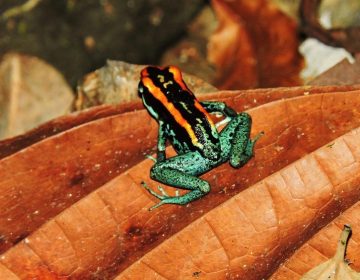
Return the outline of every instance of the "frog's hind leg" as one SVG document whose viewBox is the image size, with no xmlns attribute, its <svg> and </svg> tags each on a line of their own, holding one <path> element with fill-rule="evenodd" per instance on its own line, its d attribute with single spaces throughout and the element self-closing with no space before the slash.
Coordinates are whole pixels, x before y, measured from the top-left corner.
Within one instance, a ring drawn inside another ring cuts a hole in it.
<svg viewBox="0 0 360 280">
<path fill-rule="evenodd" d="M 196 176 L 201 174 L 212 168 L 213 164 L 209 160 L 204 158 L 197 152 L 190 152 L 183 155 L 176 156 L 165 161 L 154 165 L 151 170 L 150 176 L 153 179 L 164 184 L 183 189 L 190 190 L 189 192 L 183 195 L 169 196 L 160 190 L 161 194 L 156 193 L 147 186 L 143 184 L 143 185 L 149 192 L 151 194 L 161 200 L 158 204 L 152 206 L 149 210 L 154 209 L 164 204 L 173 204 L 184 205 L 200 198 L 210 192 L 210 186 L 208 182 L 197 177 Z"/>
<path fill-rule="evenodd" d="M 253 155 L 254 146 L 257 141 L 263 134 L 263 132 L 259 133 L 254 139 L 250 139 L 250 134 L 252 121 L 250 115 L 244 112 L 232 118 L 228 125 L 221 131 L 220 135 L 220 139 L 222 151 L 222 157 L 229 159 L 231 166 L 238 168 L 246 164 L 250 160 Z"/>
</svg>

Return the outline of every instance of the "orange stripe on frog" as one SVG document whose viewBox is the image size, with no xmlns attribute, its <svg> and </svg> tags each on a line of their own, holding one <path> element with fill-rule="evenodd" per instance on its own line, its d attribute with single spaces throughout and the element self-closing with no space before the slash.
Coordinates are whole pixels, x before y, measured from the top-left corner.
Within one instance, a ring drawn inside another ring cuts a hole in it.
<svg viewBox="0 0 360 280">
<path fill-rule="evenodd" d="M 150 77 L 144 77 L 143 76 L 142 81 L 145 87 L 148 88 L 148 92 L 154 96 L 157 100 L 159 100 L 170 113 L 174 118 L 177 123 L 185 129 L 189 136 L 194 146 L 200 147 L 201 149 L 202 145 L 198 140 L 191 126 L 171 102 L 169 102 L 167 98 L 161 90 L 161 89 L 154 85 Z"/>
<path fill-rule="evenodd" d="M 169 72 L 173 74 L 174 80 L 180 85 L 182 89 L 191 93 L 192 93 L 190 89 L 187 87 L 182 78 L 182 75 L 180 69 L 174 66 L 169 66 Z M 209 114 L 203 107 L 195 97 L 194 103 L 195 107 L 201 112 L 203 113 L 208 120 L 211 126 L 214 127 L 216 127 L 215 126 Z"/>
<path fill-rule="evenodd" d="M 173 66 L 169 66 L 169 72 L 173 74 L 174 80 L 179 84 L 182 89 L 191 93 L 192 93 L 187 87 L 182 78 L 182 76 L 181 72 L 178 67 Z"/>
<path fill-rule="evenodd" d="M 173 74 L 174 78 L 175 81 L 180 85 L 182 89 L 192 93 L 190 89 L 189 90 L 182 78 L 182 76 L 181 72 L 178 67 L 173 66 L 169 66 L 169 72 Z M 211 118 L 209 114 L 203 107 L 195 97 L 194 103 L 195 107 L 206 116 L 207 120 L 208 119 L 211 126 L 215 126 L 214 125 Z"/>
</svg>

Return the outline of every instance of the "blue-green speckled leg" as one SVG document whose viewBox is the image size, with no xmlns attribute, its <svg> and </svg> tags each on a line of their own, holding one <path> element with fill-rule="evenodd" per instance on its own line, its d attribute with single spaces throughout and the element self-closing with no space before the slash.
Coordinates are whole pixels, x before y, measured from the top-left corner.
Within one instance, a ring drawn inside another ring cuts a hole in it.
<svg viewBox="0 0 360 280">
<path fill-rule="evenodd" d="M 212 169 L 222 162 L 214 162 L 202 157 L 200 153 L 196 151 L 197 152 L 191 152 L 170 158 L 165 161 L 156 164 L 152 167 L 150 175 L 153 180 L 182 189 L 190 190 L 191 191 L 181 196 L 169 196 L 164 192 L 160 195 L 150 189 L 147 185 L 143 183 L 143 186 L 154 196 L 161 200 L 158 204 L 152 206 L 149 210 L 156 208 L 164 204 L 172 204 L 185 205 L 192 201 L 200 198 L 210 191 L 210 185 L 206 181 L 196 177 Z"/>
<path fill-rule="evenodd" d="M 165 143 L 167 137 L 163 123 L 159 121 L 159 130 L 157 160 L 155 165 L 151 169 L 151 178 L 164 184 L 183 189 L 191 190 L 183 196 L 170 196 L 159 186 L 160 195 L 151 189 L 144 183 L 141 184 L 154 196 L 161 201 L 148 210 L 151 210 L 165 204 L 175 204 L 182 205 L 187 204 L 202 197 L 210 191 L 210 187 L 208 182 L 196 177 L 212 169 L 218 165 L 229 160 L 233 167 L 238 168 L 245 164 L 253 155 L 253 149 L 256 142 L 264 133 L 260 133 L 252 140 L 250 139 L 251 121 L 251 117 L 246 113 L 237 114 L 234 110 L 222 102 L 212 102 L 201 102 L 205 109 L 210 113 L 219 112 L 226 116 L 230 121 L 220 134 L 221 153 L 218 161 L 213 161 L 205 157 L 199 152 L 190 152 L 166 159 L 165 150 Z"/>
<path fill-rule="evenodd" d="M 234 168 L 238 168 L 242 166 L 249 161 L 253 154 L 253 149 L 256 142 L 263 134 L 262 132 L 257 135 L 253 140 L 250 139 L 251 123 L 251 116 L 244 112 L 236 115 L 236 117 L 233 117 L 227 126 L 221 131 L 220 136 L 222 155 L 223 158 L 229 159 L 230 163 Z"/>
<path fill-rule="evenodd" d="M 231 108 L 222 102 L 206 101 L 200 102 L 209 113 L 219 112 L 231 119 L 225 128 L 221 131 L 220 136 L 221 148 L 222 152 L 221 156 L 225 161 L 230 160 L 230 164 L 235 168 L 239 168 L 248 162 L 253 155 L 253 149 L 256 142 L 264 133 L 260 132 L 254 139 L 250 139 L 251 124 L 252 124 L 250 115 L 244 112 L 238 114 Z"/>
</svg>

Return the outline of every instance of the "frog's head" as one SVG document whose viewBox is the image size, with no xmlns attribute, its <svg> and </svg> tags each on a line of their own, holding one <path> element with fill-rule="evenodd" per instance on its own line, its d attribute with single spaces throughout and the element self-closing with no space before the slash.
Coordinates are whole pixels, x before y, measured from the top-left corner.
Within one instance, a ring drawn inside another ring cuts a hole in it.
<svg viewBox="0 0 360 280">
<path fill-rule="evenodd" d="M 167 94 L 181 91 L 189 91 L 189 90 L 183 80 L 182 75 L 180 69 L 175 66 L 160 67 L 152 66 L 148 66 L 141 71 L 140 80 L 143 84 L 152 94 L 160 90 L 163 94 Z M 139 95 L 141 94 L 139 91 Z"/>
<path fill-rule="evenodd" d="M 175 104 L 181 95 L 183 99 L 192 94 L 187 88 L 182 78 L 181 71 L 177 67 L 173 66 L 162 67 L 148 66 L 143 69 L 140 74 L 140 80 L 138 88 L 138 94 L 142 99 L 145 106 L 151 115 L 156 119 L 164 113 L 168 111 L 171 114 L 174 110 L 174 102 Z M 178 93 L 184 92 L 186 90 L 188 94 L 179 95 Z"/>
</svg>

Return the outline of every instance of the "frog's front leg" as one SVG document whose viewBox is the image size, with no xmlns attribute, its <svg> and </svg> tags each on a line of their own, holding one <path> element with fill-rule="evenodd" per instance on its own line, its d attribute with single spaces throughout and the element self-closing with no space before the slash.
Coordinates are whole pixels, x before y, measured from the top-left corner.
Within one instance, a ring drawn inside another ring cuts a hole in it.
<svg viewBox="0 0 360 280">
<path fill-rule="evenodd" d="M 161 162 L 165 160 L 166 158 L 165 150 L 166 148 L 166 142 L 167 136 L 165 128 L 165 125 L 163 121 L 159 121 L 158 139 L 157 150 L 157 161 L 155 162 Z"/>
<path fill-rule="evenodd" d="M 190 190 L 189 192 L 181 196 L 169 196 L 163 193 L 161 195 L 156 193 L 145 185 L 144 186 L 149 192 L 151 194 L 161 200 L 158 204 L 152 206 L 149 210 L 156 208 L 164 204 L 173 204 L 184 205 L 198 199 L 210 192 L 210 186 L 208 182 L 197 177 L 195 177 L 206 172 L 220 163 L 214 162 L 202 157 L 200 153 L 196 151 L 197 152 L 189 152 L 185 154 L 176 156 L 154 165 L 151 170 L 150 175 L 152 179 L 167 185 L 183 189 Z"/>
<path fill-rule="evenodd" d="M 220 139 L 222 154 L 222 158 L 226 158 L 229 159 L 230 163 L 234 168 L 238 168 L 244 165 L 250 160 L 253 155 L 254 146 L 257 141 L 264 133 L 260 132 L 254 139 L 250 139 L 250 134 L 252 121 L 250 115 L 244 112 L 243 112 L 236 115 L 220 133 Z"/>
<path fill-rule="evenodd" d="M 155 162 L 155 163 L 164 161 L 166 158 L 166 152 L 165 154 L 167 136 L 165 128 L 165 125 L 163 121 L 159 121 L 158 137 L 157 148 L 157 154 L 156 159 L 151 155 L 146 155 L 146 158 L 150 159 Z"/>
</svg>

